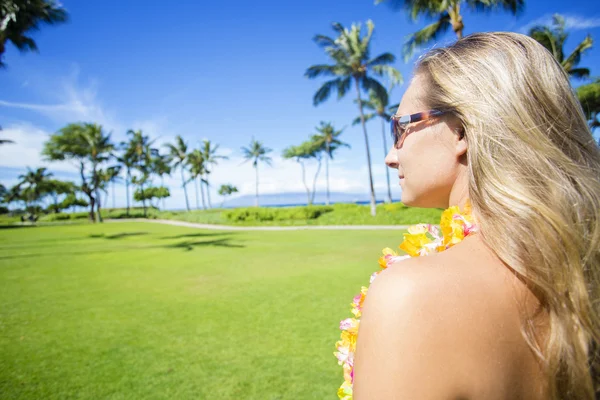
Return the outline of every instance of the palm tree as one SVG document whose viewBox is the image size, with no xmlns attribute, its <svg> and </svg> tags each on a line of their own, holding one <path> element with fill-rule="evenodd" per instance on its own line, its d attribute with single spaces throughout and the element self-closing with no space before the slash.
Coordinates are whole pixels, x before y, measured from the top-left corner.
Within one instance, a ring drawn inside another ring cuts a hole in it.
<svg viewBox="0 0 600 400">
<path fill-rule="evenodd" d="M 42 153 L 47 160 L 56 161 L 72 160 L 78 164 L 81 181 L 80 190 L 89 198 L 90 214 L 90 220 L 95 221 L 94 211 L 98 194 L 98 188 L 101 182 L 98 178 L 98 167 L 110 158 L 114 147 L 110 139 L 110 134 L 105 134 L 101 125 L 86 123 L 73 123 L 66 126 L 51 136 L 45 144 Z M 98 213 L 98 222 L 102 221 L 101 213 Z M 87 174 L 91 169 L 91 177 Z"/>
<path fill-rule="evenodd" d="M 166 188 L 164 184 L 164 176 L 166 175 L 171 176 L 171 167 L 169 164 L 169 160 L 167 155 L 157 154 L 153 159 L 153 173 L 159 176 L 161 181 L 161 186 Z M 166 209 L 165 204 L 165 197 L 162 197 L 162 201 L 163 209 Z"/>
<path fill-rule="evenodd" d="M 594 82 L 584 85 L 579 86 L 577 89 L 578 98 L 581 104 L 590 127 L 592 131 L 600 127 L 600 78 L 596 78 Z"/>
<path fill-rule="evenodd" d="M 188 153 L 187 163 L 190 168 L 190 177 L 189 181 L 194 181 L 195 192 L 196 196 L 196 208 L 199 209 L 198 184 L 198 179 L 200 179 L 200 186 L 202 197 L 202 201 L 203 209 L 206 209 L 205 199 L 203 185 L 203 177 L 206 172 L 205 167 L 205 161 L 204 156 L 202 151 L 198 149 L 194 149 L 189 155 Z"/>
<path fill-rule="evenodd" d="M 335 129 L 331 122 L 327 122 L 321 121 L 319 126 L 315 128 L 319 133 L 312 136 L 312 140 L 317 143 L 317 145 L 321 147 L 325 153 L 326 157 L 325 159 L 326 163 L 326 184 L 327 188 L 326 193 L 326 205 L 330 205 L 330 195 L 329 172 L 329 160 L 333 159 L 333 154 L 336 149 L 340 147 L 346 147 L 351 148 L 348 144 L 341 141 L 337 138 L 343 133 L 343 129 L 339 130 Z"/>
<path fill-rule="evenodd" d="M 473 11 L 481 11 L 485 12 L 501 8 L 515 15 L 519 14 L 524 8 L 524 0 L 376 0 L 376 4 L 387 2 L 394 9 L 404 9 L 409 13 L 413 22 L 422 15 L 429 19 L 436 20 L 408 37 L 403 50 L 405 59 L 410 58 L 416 48 L 433 41 L 437 39 L 451 28 L 459 40 L 463 37 L 464 24 L 461 9 L 467 8 Z"/>
<path fill-rule="evenodd" d="M 157 153 L 157 150 L 151 147 L 154 141 L 150 140 L 149 136 L 143 134 L 141 130 L 128 130 L 127 135 L 131 137 L 128 145 L 129 149 L 128 152 L 133 155 L 134 165 L 141 175 L 134 180 L 140 187 L 144 213 L 144 218 L 147 213 L 146 202 L 146 198 L 144 195 L 144 185 L 148 180 L 152 171 L 152 161 L 153 153 Z"/>
<path fill-rule="evenodd" d="M 207 189 L 207 195 L 209 208 L 212 208 L 210 197 L 210 186 L 208 177 L 210 173 L 209 165 L 217 165 L 219 159 L 228 159 L 228 157 L 216 154 L 219 147 L 219 145 L 212 146 L 211 142 L 208 140 L 203 140 L 202 153 L 204 158 L 205 168 L 205 181 Z"/>
<path fill-rule="evenodd" d="M 255 168 L 256 182 L 256 189 L 255 206 L 258 207 L 259 205 L 259 178 L 258 167 L 259 161 L 266 163 L 267 165 L 271 165 L 272 159 L 267 154 L 273 151 L 271 149 L 266 147 L 260 142 L 252 138 L 251 142 L 249 147 L 242 147 L 241 149 L 246 162 L 252 160 L 253 166 Z"/>
<path fill-rule="evenodd" d="M 223 207 L 225 200 L 226 196 L 229 196 L 234 193 L 237 193 L 238 191 L 237 187 L 234 186 L 230 184 L 224 184 L 226 185 L 221 185 L 218 191 L 218 194 L 222 196 L 223 200 L 221 204 L 221 208 Z"/>
<path fill-rule="evenodd" d="M 102 126 L 95 124 L 85 124 L 84 139 L 87 143 L 89 154 L 88 156 L 92 165 L 92 177 L 93 189 L 95 193 L 97 202 L 96 206 L 98 222 L 102 222 L 103 220 L 100 210 L 101 206 L 101 199 L 99 191 L 102 185 L 101 177 L 98 173 L 98 169 L 100 165 L 109 160 L 115 147 L 110 140 L 110 134 L 106 135 L 103 130 Z"/>
<path fill-rule="evenodd" d="M 48 182 L 49 178 L 54 174 L 47 172 L 47 168 L 38 168 L 34 170 L 27 168 L 27 173 L 23 174 L 18 177 L 19 181 L 18 185 L 21 189 L 27 202 L 26 207 L 31 209 L 35 208 L 31 206 L 36 202 L 39 201 L 45 191 L 45 186 Z"/>
<path fill-rule="evenodd" d="M 399 71 L 389 65 L 395 61 L 395 57 L 390 53 L 384 53 L 374 58 L 370 58 L 370 43 L 374 28 L 373 22 L 369 20 L 367 24 L 367 32 L 366 36 L 361 37 L 361 24 L 353 24 L 350 30 L 346 29 L 339 23 L 333 23 L 333 29 L 339 36 L 335 39 L 322 35 L 315 36 L 314 41 L 323 48 L 335 64 L 327 65 L 313 65 L 307 69 L 305 76 L 312 79 L 321 76 L 335 77 L 324 83 L 314 96 L 313 101 L 315 106 L 327 100 L 332 91 L 337 91 L 338 99 L 344 96 L 354 82 L 365 142 L 369 180 L 371 213 L 374 217 L 376 213 L 376 202 L 373 181 L 368 136 L 364 119 L 361 95 L 361 87 L 365 90 L 372 90 L 378 93 L 386 93 L 386 90 L 380 82 L 370 77 L 369 73 L 381 77 L 387 76 L 392 86 L 402 83 L 402 77 Z"/>
<path fill-rule="evenodd" d="M 283 150 L 282 157 L 285 159 L 293 159 L 300 164 L 302 172 L 302 181 L 306 191 L 307 195 L 307 204 L 310 205 L 312 204 L 311 199 L 311 195 L 309 187 L 306 182 L 305 160 L 311 157 L 304 146 L 291 146 Z"/>
<path fill-rule="evenodd" d="M 105 203 L 108 204 L 109 187 L 113 186 L 112 187 L 112 207 L 114 210 L 116 201 L 115 198 L 115 183 L 120 180 L 119 176 L 121 172 L 122 166 L 120 165 L 115 165 L 109 167 L 101 172 L 101 180 L 104 184 L 101 189 L 106 193 L 105 199 Z"/>
<path fill-rule="evenodd" d="M 589 68 L 577 68 L 583 53 L 591 48 L 593 44 L 593 38 L 588 34 L 566 58 L 563 47 L 569 35 L 565 31 L 565 18 L 557 13 L 553 17 L 553 23 L 552 27 L 544 26 L 538 26 L 534 27 L 529 31 L 529 35 L 541 44 L 552 53 L 555 58 L 563 67 L 570 76 L 577 78 L 588 78 L 590 74 Z"/>
<path fill-rule="evenodd" d="M 169 153 L 168 155 L 170 164 L 171 163 L 174 170 L 179 167 L 181 171 L 182 186 L 183 186 L 186 204 L 187 211 L 190 211 L 189 203 L 186 186 L 186 181 L 184 175 L 184 170 L 187 159 L 188 147 L 187 143 L 183 139 L 179 134 L 175 139 L 175 144 L 168 144 L 164 145 L 168 148 Z"/>
<path fill-rule="evenodd" d="M 34 40 L 30 37 L 25 35 L 29 32 L 38 30 L 41 23 L 51 25 L 65 22 L 68 18 L 66 11 L 57 1 L 51 0 L 3 0 L 0 4 L 0 68 L 5 66 L 2 62 L 2 58 L 6 48 L 6 42 L 9 41 L 22 52 L 29 50 L 33 51 L 37 51 L 37 46 Z"/>
<path fill-rule="evenodd" d="M 398 107 L 398 104 L 389 106 L 389 96 L 387 92 L 383 96 L 373 91 L 369 91 L 369 96 L 368 100 L 363 100 L 363 108 L 372 111 L 364 116 L 366 122 L 378 116 L 381 118 L 382 135 L 384 156 L 385 157 L 388 151 L 386 135 L 386 127 L 390 120 L 391 116 Z M 386 202 L 391 203 L 392 201 L 391 188 L 390 182 L 389 169 L 385 167 L 387 183 L 387 197 Z M 360 124 L 360 117 L 356 117 L 351 124 L 355 125 Z"/>
<path fill-rule="evenodd" d="M 130 212 L 130 199 L 129 186 L 132 181 L 132 177 L 131 173 L 136 164 L 135 157 L 130 148 L 128 142 L 121 142 L 120 146 L 123 151 L 121 155 L 115 157 L 116 161 L 125 169 L 126 174 L 125 178 L 126 192 L 126 215 L 129 216 Z"/>
</svg>

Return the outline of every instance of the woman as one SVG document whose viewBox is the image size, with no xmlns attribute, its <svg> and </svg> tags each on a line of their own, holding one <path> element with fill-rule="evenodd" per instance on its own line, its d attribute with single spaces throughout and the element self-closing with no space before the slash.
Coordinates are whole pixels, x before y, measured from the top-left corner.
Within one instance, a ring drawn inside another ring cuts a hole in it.
<svg viewBox="0 0 600 400">
<path fill-rule="evenodd" d="M 386 165 L 398 170 L 403 202 L 410 206 L 447 208 L 458 205 L 448 223 L 463 223 L 458 231 L 446 225 L 443 245 L 427 257 L 416 257 L 392 263 L 373 280 L 364 301 L 351 374 L 354 399 L 593 399 L 595 395 L 592 363 L 599 334 L 598 312 L 600 252 L 600 154 L 564 70 L 544 48 L 529 37 L 513 33 L 479 33 L 464 38 L 449 47 L 432 50 L 420 59 L 413 79 L 394 117 L 395 144 L 386 158 Z M 425 243 L 414 255 L 431 253 Z M 414 238 L 424 226 L 414 228 L 407 237 Z M 460 237 L 445 238 L 459 231 Z"/>
</svg>

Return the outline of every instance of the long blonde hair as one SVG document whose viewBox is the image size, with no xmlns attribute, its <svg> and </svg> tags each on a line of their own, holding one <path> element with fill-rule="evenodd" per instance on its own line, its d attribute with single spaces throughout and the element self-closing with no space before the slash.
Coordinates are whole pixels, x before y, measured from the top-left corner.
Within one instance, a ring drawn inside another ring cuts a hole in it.
<svg viewBox="0 0 600 400">
<path fill-rule="evenodd" d="M 600 253 L 600 154 L 566 73 L 546 49 L 529 37 L 514 32 L 471 34 L 448 47 L 430 50 L 419 62 L 415 73 L 428 76 L 429 87 L 424 100 L 430 107 L 452 112 L 462 123 L 468 147 L 469 196 L 485 242 L 529 287 L 538 299 L 547 318 L 545 339 L 541 340 L 533 317 L 524 323 L 522 330 L 527 343 L 537 356 L 547 375 L 547 390 L 551 399 L 593 399 L 595 395 L 596 344 L 600 342 L 600 327 L 598 314 Z"/>
</svg>

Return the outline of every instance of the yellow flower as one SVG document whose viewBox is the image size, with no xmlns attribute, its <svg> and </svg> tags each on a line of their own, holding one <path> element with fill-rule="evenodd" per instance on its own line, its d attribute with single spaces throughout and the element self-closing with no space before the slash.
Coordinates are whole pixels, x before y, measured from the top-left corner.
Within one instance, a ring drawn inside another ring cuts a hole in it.
<svg viewBox="0 0 600 400">
<path fill-rule="evenodd" d="M 427 236 L 425 232 L 413 234 L 411 233 L 404 233 L 404 241 L 400 244 L 399 248 L 404 251 L 409 255 L 413 257 L 420 255 L 419 250 L 426 244 L 430 243 L 431 239 Z"/>
<path fill-rule="evenodd" d="M 346 381 L 339 388 L 337 393 L 340 400 L 352 400 L 352 384 Z"/>
<path fill-rule="evenodd" d="M 379 258 L 378 262 L 379 264 L 381 269 L 386 269 L 388 265 L 388 261 L 390 257 L 394 257 L 398 256 L 397 252 L 389 248 L 384 248 L 382 251 L 383 255 Z"/>
</svg>

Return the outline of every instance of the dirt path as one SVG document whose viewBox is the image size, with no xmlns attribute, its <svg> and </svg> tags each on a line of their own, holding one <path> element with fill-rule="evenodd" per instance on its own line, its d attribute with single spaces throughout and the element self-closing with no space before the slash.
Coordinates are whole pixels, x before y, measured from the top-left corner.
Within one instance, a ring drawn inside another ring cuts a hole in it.
<svg viewBox="0 0 600 400">
<path fill-rule="evenodd" d="M 349 225 L 327 226 L 255 226 L 251 227 L 218 225 L 194 223 L 173 220 L 151 219 L 146 219 L 140 218 L 138 219 L 121 219 L 105 220 L 105 222 L 115 223 L 126 222 L 139 222 L 154 223 L 178 226 L 201 229 L 220 230 L 243 231 L 282 231 L 305 230 L 406 230 L 410 225 Z"/>
</svg>

